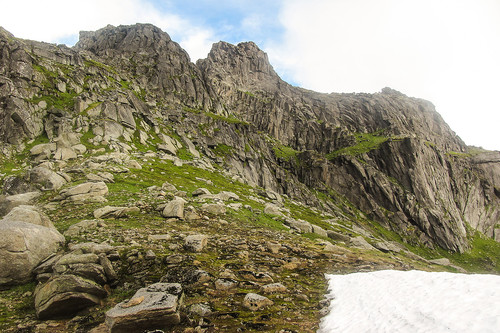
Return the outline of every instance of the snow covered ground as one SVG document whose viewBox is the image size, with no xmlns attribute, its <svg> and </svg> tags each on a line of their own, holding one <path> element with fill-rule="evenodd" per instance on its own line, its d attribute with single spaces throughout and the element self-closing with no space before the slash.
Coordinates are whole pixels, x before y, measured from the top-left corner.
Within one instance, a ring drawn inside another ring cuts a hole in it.
<svg viewBox="0 0 500 333">
<path fill-rule="evenodd" d="M 345 275 L 328 275 L 331 301 L 330 312 L 322 321 L 318 333 L 327 333 L 340 332 L 344 333 L 387 332 L 429 333 L 456 332 L 473 333 L 500 332 L 500 276 L 490 275 L 413 271 L 404 272 L 387 270 L 367 273 L 357 273 Z"/>
</svg>

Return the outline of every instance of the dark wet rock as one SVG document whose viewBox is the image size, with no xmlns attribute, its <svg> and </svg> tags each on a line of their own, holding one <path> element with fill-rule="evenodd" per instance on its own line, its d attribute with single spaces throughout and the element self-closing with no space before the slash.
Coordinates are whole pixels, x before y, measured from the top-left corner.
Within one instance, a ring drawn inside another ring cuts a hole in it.
<svg viewBox="0 0 500 333">
<path fill-rule="evenodd" d="M 38 286 L 35 292 L 35 307 L 38 318 L 43 319 L 51 318 L 68 317 L 89 306 L 99 304 L 100 300 L 107 295 L 106 291 L 96 283 L 85 278 L 73 275 L 61 275 L 53 278 L 45 283 Z"/>
<path fill-rule="evenodd" d="M 208 282 L 212 279 L 212 276 L 207 272 L 203 270 L 199 269 L 195 266 L 177 266 L 169 269 L 166 273 L 161 279 L 161 282 L 179 283 L 187 287 L 198 285 Z"/>
</svg>

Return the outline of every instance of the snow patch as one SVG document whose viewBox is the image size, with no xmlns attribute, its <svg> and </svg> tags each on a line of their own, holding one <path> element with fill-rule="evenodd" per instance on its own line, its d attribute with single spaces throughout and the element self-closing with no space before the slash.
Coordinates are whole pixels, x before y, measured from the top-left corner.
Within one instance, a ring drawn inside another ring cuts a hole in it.
<svg viewBox="0 0 500 333">
<path fill-rule="evenodd" d="M 330 292 L 327 297 L 331 298 L 330 313 L 322 319 L 318 333 L 329 333 L 340 332 L 344 333 L 375 332 L 406 332 L 410 333 L 427 332 L 439 333 L 444 332 L 482 332 L 500 332 L 500 275 L 460 274 L 441 272 L 408 271 L 408 272 L 387 270 L 367 273 L 357 273 L 345 275 L 328 275 Z"/>
</svg>

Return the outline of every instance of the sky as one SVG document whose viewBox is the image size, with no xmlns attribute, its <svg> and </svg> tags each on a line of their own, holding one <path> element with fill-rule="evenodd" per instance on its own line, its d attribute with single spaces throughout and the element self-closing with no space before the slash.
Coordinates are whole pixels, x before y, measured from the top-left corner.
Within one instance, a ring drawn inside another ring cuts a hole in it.
<svg viewBox="0 0 500 333">
<path fill-rule="evenodd" d="M 75 45 L 80 30 L 96 30 L 108 25 L 151 23 L 165 31 L 187 51 L 193 61 L 207 56 L 212 44 L 221 40 L 236 44 L 243 41 L 253 41 L 268 54 L 271 64 L 284 80 L 294 85 L 322 92 L 378 92 L 385 87 L 390 87 L 410 96 L 430 100 L 450 126 L 466 143 L 492 150 L 500 150 L 500 136 L 497 131 L 500 121 L 500 105 L 497 100 L 500 94 L 500 0 L 241 0 L 15 0 L 0 0 L 2 9 L 0 13 L 0 25 L 17 37 L 67 45 Z"/>
</svg>

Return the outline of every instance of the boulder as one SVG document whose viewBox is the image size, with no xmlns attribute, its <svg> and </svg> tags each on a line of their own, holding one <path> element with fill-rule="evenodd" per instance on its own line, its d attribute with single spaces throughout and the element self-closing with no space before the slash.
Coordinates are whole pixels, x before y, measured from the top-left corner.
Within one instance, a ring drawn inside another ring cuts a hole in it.
<svg viewBox="0 0 500 333">
<path fill-rule="evenodd" d="M 245 297 L 243 301 L 243 306 L 252 311 L 256 311 L 261 309 L 267 306 L 270 306 L 274 304 L 271 300 L 264 296 L 259 295 L 254 293 L 248 293 Z"/>
<path fill-rule="evenodd" d="M 287 292 L 287 289 L 283 284 L 279 283 L 271 283 L 273 284 L 268 284 L 261 287 L 260 290 L 265 294 L 283 293 Z"/>
<path fill-rule="evenodd" d="M 358 237 L 351 238 L 351 240 L 350 241 L 352 246 L 358 248 L 366 250 L 375 250 L 377 249 L 370 244 L 361 236 L 356 236 Z"/>
<path fill-rule="evenodd" d="M 84 231 L 87 231 L 98 226 L 98 221 L 96 220 L 84 220 L 80 222 L 70 226 L 64 233 L 65 236 L 73 237 L 78 235 L 79 234 Z"/>
<path fill-rule="evenodd" d="M 9 176 L 5 177 L 3 184 L 3 188 L 2 190 L 4 194 L 9 195 L 14 195 L 28 192 L 32 191 L 36 189 L 32 184 L 23 177 L 12 175 L 14 176 Z"/>
<path fill-rule="evenodd" d="M 277 205 L 271 203 L 267 203 L 264 209 L 264 213 L 269 215 L 280 216 L 284 216 Z"/>
<path fill-rule="evenodd" d="M 54 154 L 54 159 L 64 161 L 77 158 L 77 153 L 71 148 L 65 147 L 61 147 L 63 148 L 58 148 Z"/>
<path fill-rule="evenodd" d="M 181 266 L 174 266 L 168 269 L 165 275 L 162 277 L 160 282 L 181 283 L 182 285 L 187 287 L 196 286 L 207 282 L 211 280 L 212 276 L 207 272 L 199 269 L 195 266 L 188 265 L 188 266 L 183 265 Z"/>
<path fill-rule="evenodd" d="M 156 283 L 147 287 L 139 289 L 130 300 L 119 303 L 113 308 L 106 312 L 106 317 L 105 321 L 108 328 L 111 333 L 121 333 L 149 331 L 157 329 L 162 330 L 168 329 L 180 322 L 179 308 L 182 303 L 183 293 L 181 285 L 177 283 Z"/>
<path fill-rule="evenodd" d="M 67 182 L 65 178 L 53 171 L 47 168 L 39 166 L 32 169 L 29 173 L 29 178 L 32 183 L 40 185 L 45 190 L 57 190 L 61 188 Z"/>
<path fill-rule="evenodd" d="M 104 202 L 107 200 L 103 197 L 108 193 L 108 186 L 103 182 L 88 182 L 86 183 L 80 184 L 70 188 L 62 190 L 60 194 L 64 200 L 78 202 Z"/>
<path fill-rule="evenodd" d="M 50 154 L 56 150 L 56 143 L 43 143 L 45 144 L 40 144 L 33 146 L 30 150 L 30 154 L 33 156 L 37 156 L 42 154 L 50 156 Z"/>
<path fill-rule="evenodd" d="M 435 259 L 429 260 L 430 263 L 438 265 L 448 266 L 452 265 L 451 261 L 447 258 L 438 258 L 440 259 Z"/>
<path fill-rule="evenodd" d="M 240 200 L 240 197 L 236 194 L 232 192 L 226 191 L 221 191 L 221 192 L 215 195 L 214 196 L 215 199 L 218 199 L 223 201 L 227 201 L 231 200 L 238 201 Z"/>
<path fill-rule="evenodd" d="M 350 237 L 346 235 L 330 230 L 327 230 L 327 235 L 330 239 L 347 243 L 350 241 Z"/>
<path fill-rule="evenodd" d="M 203 204 L 201 208 L 201 210 L 205 212 L 206 213 L 214 215 L 222 215 L 226 213 L 226 208 L 224 205 L 220 204 Z"/>
<path fill-rule="evenodd" d="M 138 213 L 140 212 L 140 209 L 136 207 L 121 207 L 105 206 L 94 211 L 93 214 L 96 219 L 103 218 L 118 218 L 125 217 L 131 214 Z"/>
<path fill-rule="evenodd" d="M 10 212 L 13 208 L 22 205 L 28 205 L 34 202 L 36 198 L 37 198 L 42 194 L 39 192 L 28 192 L 28 193 L 6 196 L 0 196 L 0 216 L 3 216 Z"/>
<path fill-rule="evenodd" d="M 47 216 L 43 213 L 38 211 L 38 210 L 35 206 L 27 205 L 21 205 L 13 208 L 1 221 L 11 221 L 24 222 L 38 225 L 50 228 L 54 228 L 53 224 Z"/>
<path fill-rule="evenodd" d="M 294 229 L 301 233 L 311 233 L 313 229 L 311 224 L 309 222 L 301 220 L 287 219 L 285 223 Z"/>
<path fill-rule="evenodd" d="M 211 193 L 208 189 L 204 188 L 199 188 L 192 192 L 192 196 L 194 197 L 204 195 L 211 195 Z"/>
<path fill-rule="evenodd" d="M 46 258 L 56 252 L 65 241 L 64 237 L 55 229 L 24 222 L 8 221 L 0 222 L 0 285 L 12 285 L 25 283 L 31 279 L 31 274 L 34 268 L 42 262 Z"/>
<path fill-rule="evenodd" d="M 96 182 L 114 183 L 114 175 L 108 172 L 99 172 L 96 174 L 90 174 L 86 175 L 86 177 L 89 181 Z"/>
<path fill-rule="evenodd" d="M 79 276 L 69 274 L 65 275 L 55 276 L 45 283 L 38 286 L 35 291 L 35 305 L 36 313 L 39 319 L 57 318 L 64 317 L 68 317 L 72 316 L 79 311 L 87 307 L 99 304 L 101 299 L 106 297 L 107 293 L 101 286 L 94 282 Z"/>
<path fill-rule="evenodd" d="M 184 200 L 180 198 L 176 198 L 168 203 L 163 210 L 162 215 L 167 218 L 181 218 L 181 220 L 184 216 L 184 205 L 185 201 Z"/>
<path fill-rule="evenodd" d="M 215 289 L 219 291 L 228 291 L 234 289 L 238 286 L 238 281 L 235 280 L 230 278 L 220 278 L 215 281 Z"/>
<path fill-rule="evenodd" d="M 208 240 L 208 236 L 206 235 L 199 234 L 197 235 L 191 235 L 186 237 L 185 240 L 184 248 L 189 251 L 196 252 L 200 252 L 204 249 L 207 244 Z"/>
<path fill-rule="evenodd" d="M 327 232 L 326 230 L 319 226 L 312 224 L 311 223 L 313 233 L 324 237 L 328 237 Z"/>
</svg>

